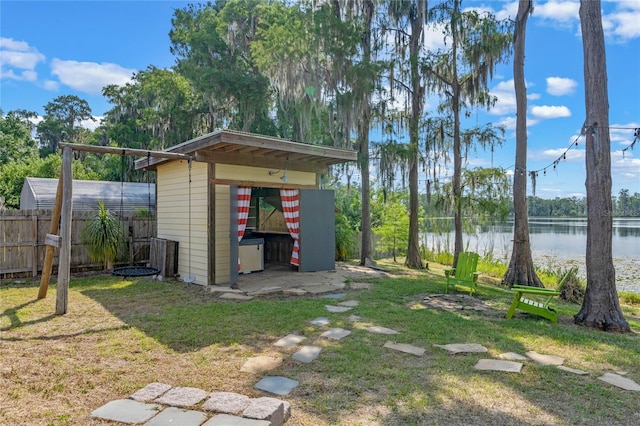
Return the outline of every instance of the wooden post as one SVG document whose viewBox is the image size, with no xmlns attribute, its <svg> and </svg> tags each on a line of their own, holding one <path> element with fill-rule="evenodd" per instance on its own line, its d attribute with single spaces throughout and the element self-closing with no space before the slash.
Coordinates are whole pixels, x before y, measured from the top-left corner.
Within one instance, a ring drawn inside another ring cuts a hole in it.
<svg viewBox="0 0 640 426">
<path fill-rule="evenodd" d="M 46 298 L 49 283 L 52 271 L 53 259 L 55 252 L 55 247 L 53 246 L 47 245 L 45 255 L 40 286 L 38 295 L 38 299 Z M 56 235 L 58 234 L 59 224 L 61 212 L 62 200 L 62 191 L 64 182 L 62 169 L 61 171 L 58 183 L 56 197 L 51 219 L 49 234 Z"/>
<path fill-rule="evenodd" d="M 38 269 L 38 215 L 34 215 L 32 218 L 32 234 L 33 238 L 32 263 L 32 277 L 37 277 Z"/>
<path fill-rule="evenodd" d="M 73 148 L 68 146 L 63 147 L 62 162 L 62 176 L 64 183 L 62 193 L 61 222 L 61 233 L 60 233 L 62 244 L 60 250 L 60 256 L 58 272 L 56 307 L 56 314 L 61 315 L 67 313 L 68 301 L 68 291 L 70 276 L 71 246 L 72 210 L 72 178 L 72 170 Z"/>
</svg>

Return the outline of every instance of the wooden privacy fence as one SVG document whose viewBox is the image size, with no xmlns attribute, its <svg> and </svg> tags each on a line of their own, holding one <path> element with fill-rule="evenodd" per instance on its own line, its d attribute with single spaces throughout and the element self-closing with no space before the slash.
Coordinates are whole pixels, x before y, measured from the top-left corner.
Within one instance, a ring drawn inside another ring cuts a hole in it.
<svg viewBox="0 0 640 426">
<path fill-rule="evenodd" d="M 0 279 L 27 277 L 36 277 L 42 270 L 46 246 L 45 239 L 50 227 L 52 210 L 6 210 L 0 212 Z M 123 245 L 116 261 L 116 265 L 144 265 L 148 262 L 150 238 L 155 235 L 156 229 L 155 218 L 149 219 L 127 211 L 122 213 L 123 221 L 123 230 L 128 239 Z M 71 243 L 71 271 L 76 272 L 102 269 L 104 265 L 92 261 L 85 246 L 80 239 L 80 233 L 85 223 L 94 216 L 96 212 L 84 211 L 74 211 L 72 220 Z M 55 273 L 58 265 L 58 249 L 56 249 L 53 264 Z"/>
</svg>

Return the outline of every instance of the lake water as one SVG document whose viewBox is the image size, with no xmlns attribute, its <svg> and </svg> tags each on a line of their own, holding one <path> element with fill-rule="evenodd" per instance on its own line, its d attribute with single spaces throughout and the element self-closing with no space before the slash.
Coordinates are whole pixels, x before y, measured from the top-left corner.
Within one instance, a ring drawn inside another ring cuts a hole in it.
<svg viewBox="0 0 640 426">
<path fill-rule="evenodd" d="M 587 218 L 552 218 L 530 217 L 529 221 L 532 256 L 536 266 L 546 269 L 566 268 L 573 265 L 579 268 L 578 274 L 584 279 L 586 274 L 585 262 Z M 640 218 L 613 218 L 612 248 L 616 275 L 616 285 L 619 290 L 640 293 Z M 495 257 L 508 263 L 511 254 L 513 233 L 513 220 L 509 220 L 505 223 L 476 226 L 474 231 L 463 234 L 463 240 L 466 249 L 484 255 L 490 253 Z M 451 231 L 423 234 L 423 242 L 432 250 L 453 252 L 454 235 Z M 443 227 L 452 226 L 452 219 L 443 219 Z"/>
</svg>

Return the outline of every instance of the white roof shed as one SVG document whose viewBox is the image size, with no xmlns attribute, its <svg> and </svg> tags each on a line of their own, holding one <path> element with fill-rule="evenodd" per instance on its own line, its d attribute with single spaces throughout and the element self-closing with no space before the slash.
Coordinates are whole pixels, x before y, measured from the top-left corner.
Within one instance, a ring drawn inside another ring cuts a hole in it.
<svg viewBox="0 0 640 426">
<path fill-rule="evenodd" d="M 73 180 L 73 211 L 82 210 L 86 211 L 97 210 L 99 201 L 103 201 L 107 209 L 119 213 L 122 204 L 122 211 L 131 211 L 139 209 L 155 210 L 156 201 L 155 190 L 155 184 L 124 182 Z M 50 210 L 54 207 L 58 183 L 58 179 L 26 177 L 21 191 L 20 210 L 26 210 L 35 209 Z"/>
</svg>

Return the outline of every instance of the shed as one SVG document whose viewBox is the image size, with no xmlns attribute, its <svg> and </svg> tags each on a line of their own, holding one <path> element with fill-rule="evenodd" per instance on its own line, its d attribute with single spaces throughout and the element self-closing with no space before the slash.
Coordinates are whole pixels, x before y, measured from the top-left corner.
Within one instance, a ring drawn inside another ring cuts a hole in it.
<svg viewBox="0 0 640 426">
<path fill-rule="evenodd" d="M 136 169 L 148 167 L 156 171 L 157 197 L 157 238 L 177 241 L 179 248 L 178 274 L 183 277 L 191 276 L 196 284 L 231 284 L 237 281 L 239 274 L 260 270 L 264 264 L 281 263 L 292 265 L 292 270 L 303 272 L 335 269 L 335 207 L 333 191 L 322 189 L 322 177 L 331 165 L 357 160 L 357 152 L 307 144 L 254 134 L 227 130 L 218 130 L 169 148 L 165 151 L 190 155 L 192 160 L 175 160 L 153 157 L 136 160 Z"/>
<path fill-rule="evenodd" d="M 97 210 L 99 201 L 103 201 L 107 209 L 119 213 L 122 204 L 122 211 L 144 210 L 155 210 L 155 185 L 149 185 L 145 183 L 139 183 L 83 180 L 73 180 L 73 211 L 82 210 L 86 211 Z M 52 210 L 55 203 L 58 183 L 58 179 L 26 177 L 21 191 L 20 206 L 21 210 L 41 209 L 46 210 Z"/>
</svg>

